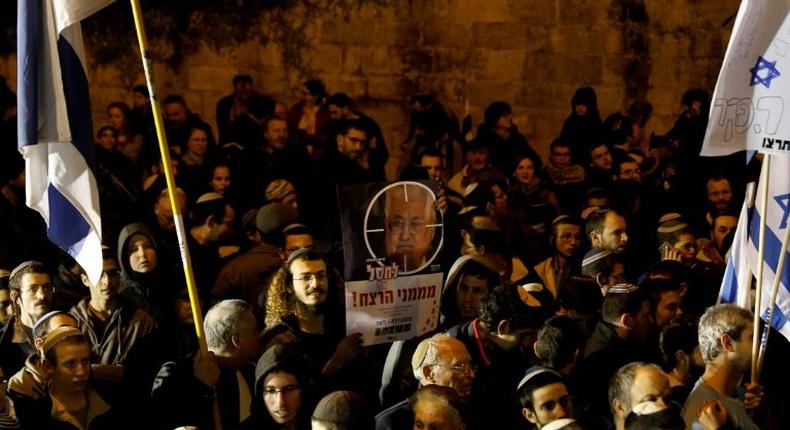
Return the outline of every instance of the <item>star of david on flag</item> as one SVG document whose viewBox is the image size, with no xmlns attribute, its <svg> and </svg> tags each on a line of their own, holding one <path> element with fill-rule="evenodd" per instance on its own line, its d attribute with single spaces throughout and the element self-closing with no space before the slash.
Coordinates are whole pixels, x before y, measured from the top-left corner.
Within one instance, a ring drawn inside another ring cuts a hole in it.
<svg viewBox="0 0 790 430">
<path fill-rule="evenodd" d="M 750 70 L 751 76 L 750 86 L 761 84 L 768 88 L 770 88 L 771 81 L 782 74 L 777 70 L 776 65 L 777 61 L 770 62 L 761 56 L 758 56 L 757 64 Z"/>
</svg>

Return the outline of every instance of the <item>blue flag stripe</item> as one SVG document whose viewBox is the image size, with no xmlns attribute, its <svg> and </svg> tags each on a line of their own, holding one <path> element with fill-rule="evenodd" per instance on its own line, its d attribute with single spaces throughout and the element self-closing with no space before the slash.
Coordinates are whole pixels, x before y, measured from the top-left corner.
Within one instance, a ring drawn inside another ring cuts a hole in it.
<svg viewBox="0 0 790 430">
<path fill-rule="evenodd" d="M 81 243 L 91 230 L 89 225 L 82 215 L 62 193 L 50 184 L 48 188 L 48 194 L 50 214 L 50 219 L 57 219 L 59 222 L 50 222 L 47 232 L 50 240 L 62 249 L 69 251 L 72 255 L 79 253 L 80 249 L 77 245 Z"/>
<path fill-rule="evenodd" d="M 64 92 L 71 135 L 73 144 L 82 155 L 90 169 L 95 172 L 94 150 L 93 149 L 91 112 L 87 77 L 78 56 L 68 41 L 63 37 L 58 37 L 58 49 L 60 61 Z"/>
<path fill-rule="evenodd" d="M 775 272 L 777 267 L 780 254 L 782 248 L 781 243 L 781 239 L 769 228 L 765 228 L 765 256 L 764 254 L 765 263 Z M 755 249 L 759 249 L 759 227 L 761 215 L 756 209 L 753 214 L 753 218 L 751 222 L 749 233 L 749 240 L 754 244 Z M 790 259 L 786 256 L 786 263 L 781 278 L 781 282 L 786 290 L 790 293 Z"/>
</svg>

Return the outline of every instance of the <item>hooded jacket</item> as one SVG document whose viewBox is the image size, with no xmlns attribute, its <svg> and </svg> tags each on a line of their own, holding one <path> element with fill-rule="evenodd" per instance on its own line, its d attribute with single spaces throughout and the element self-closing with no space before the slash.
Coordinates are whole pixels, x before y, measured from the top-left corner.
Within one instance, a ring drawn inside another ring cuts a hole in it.
<svg viewBox="0 0 790 430">
<path fill-rule="evenodd" d="M 500 283 L 498 272 L 487 260 L 479 256 L 463 255 L 454 262 L 449 271 L 442 290 L 440 311 L 441 313 L 439 329 L 444 330 L 464 322 L 458 310 L 456 302 L 456 293 L 459 283 L 463 280 L 463 275 L 470 265 L 477 265 L 482 266 L 483 270 L 488 269 L 491 273 L 487 276 L 487 280 L 491 288 Z"/>
<path fill-rule="evenodd" d="M 157 248 L 158 243 L 150 229 L 141 223 L 135 223 L 125 226 L 120 232 L 118 242 L 118 259 L 120 263 L 122 280 L 127 287 L 120 292 L 137 307 L 146 311 L 156 319 L 160 316 L 162 310 L 167 308 L 175 295 L 172 291 L 173 285 L 165 275 L 162 265 L 162 257 Z M 131 267 L 127 250 L 128 241 L 134 234 L 142 234 L 148 237 L 152 245 L 157 252 L 158 262 L 157 266 L 150 273 L 143 273 L 135 272 Z"/>
<path fill-rule="evenodd" d="M 293 375 L 299 384 L 301 397 L 301 406 L 297 418 L 296 429 L 310 429 L 310 417 L 313 411 L 315 404 L 312 394 L 313 382 L 311 375 L 311 364 L 307 357 L 289 345 L 273 345 L 259 358 L 255 370 L 255 383 L 254 387 L 255 399 L 252 409 L 253 419 L 248 429 L 270 429 L 279 428 L 270 415 L 263 402 L 263 387 L 266 377 L 273 372 L 283 372 Z"/>
</svg>

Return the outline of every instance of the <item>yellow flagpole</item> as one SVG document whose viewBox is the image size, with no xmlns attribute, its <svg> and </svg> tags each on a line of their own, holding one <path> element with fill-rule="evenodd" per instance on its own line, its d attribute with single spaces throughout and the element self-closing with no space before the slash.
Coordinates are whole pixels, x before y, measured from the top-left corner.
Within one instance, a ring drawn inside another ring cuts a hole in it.
<svg viewBox="0 0 790 430">
<path fill-rule="evenodd" d="M 162 112 L 160 106 L 151 64 L 148 45 L 139 0 L 131 0 L 136 30 L 142 58 L 146 80 L 150 97 L 155 125 L 163 166 L 169 198 L 173 212 L 177 235 L 193 316 L 194 324 L 201 350 L 206 353 L 207 347 L 203 330 L 203 319 L 194 278 L 189 250 L 186 239 L 186 232 L 180 207 L 177 203 L 176 186 L 172 172 L 168 143 L 164 127 Z"/>
<path fill-rule="evenodd" d="M 163 122 L 163 118 L 155 83 L 143 18 L 139 0 L 130 0 L 148 89 L 163 166 L 169 198 L 173 212 L 179 246 L 192 310 L 194 326 L 197 335 L 200 351 L 206 355 L 208 349 L 203 328 L 203 318 L 193 272 L 183 219 L 183 215 L 177 202 L 177 197 L 175 192 L 176 186 L 172 172 L 169 148 Z M 213 414 L 215 430 L 222 430 L 222 426 L 217 396 L 215 394 L 213 405 Z"/>
</svg>

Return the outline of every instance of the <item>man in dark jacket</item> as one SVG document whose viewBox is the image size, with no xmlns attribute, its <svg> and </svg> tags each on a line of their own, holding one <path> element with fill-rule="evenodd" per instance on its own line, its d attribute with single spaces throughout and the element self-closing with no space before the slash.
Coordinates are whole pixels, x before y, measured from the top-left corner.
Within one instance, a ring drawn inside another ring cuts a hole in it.
<svg viewBox="0 0 790 430">
<path fill-rule="evenodd" d="M 223 430 L 240 429 L 252 417 L 253 393 L 253 371 L 252 362 L 259 354 L 258 336 L 255 319 L 250 306 L 242 300 L 225 300 L 212 307 L 205 316 L 204 324 L 208 353 L 199 352 L 196 356 L 175 362 L 167 362 L 161 368 L 152 388 L 152 402 L 155 412 L 153 416 L 158 417 L 156 428 L 167 429 L 191 425 L 203 429 L 212 429 L 216 420 L 221 420 Z"/>
<path fill-rule="evenodd" d="M 287 345 L 275 345 L 267 350 L 260 358 L 255 369 L 255 381 L 254 390 L 256 399 L 253 403 L 253 424 L 249 429 L 296 429 L 300 430 L 310 428 L 310 416 L 315 405 L 315 393 L 313 393 L 313 378 L 310 372 L 310 365 L 307 358 L 295 349 Z"/>
<path fill-rule="evenodd" d="M 120 272 L 117 261 L 111 250 L 105 247 L 103 251 L 103 271 L 98 283 L 93 286 L 85 274 L 81 275 L 83 283 L 90 289 L 90 296 L 85 298 L 72 308 L 70 313 L 76 317 L 79 323 L 79 327 L 91 342 L 94 362 L 109 365 L 122 365 L 132 348 L 143 338 L 152 332 L 156 326 L 155 320 L 145 311 L 137 307 L 127 299 L 119 294 L 120 280 Z"/>
</svg>

